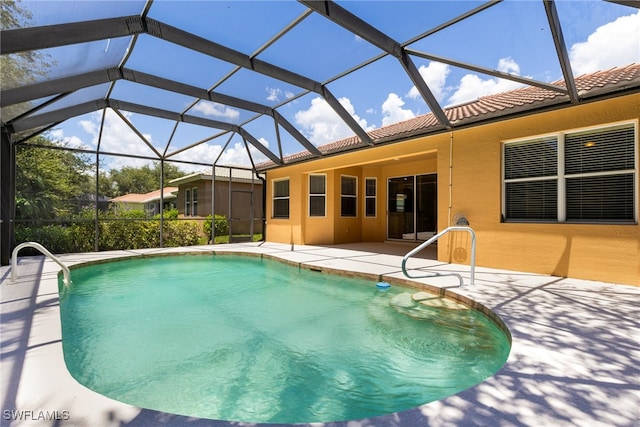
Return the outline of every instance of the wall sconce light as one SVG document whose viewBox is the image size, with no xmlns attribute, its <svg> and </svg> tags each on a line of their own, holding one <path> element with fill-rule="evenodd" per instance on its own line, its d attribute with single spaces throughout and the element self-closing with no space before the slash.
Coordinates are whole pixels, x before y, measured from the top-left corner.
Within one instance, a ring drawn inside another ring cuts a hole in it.
<svg viewBox="0 0 640 427">
<path fill-rule="evenodd" d="M 453 218 L 453 224 L 456 226 L 469 226 L 469 222 L 464 213 L 456 213 Z"/>
</svg>

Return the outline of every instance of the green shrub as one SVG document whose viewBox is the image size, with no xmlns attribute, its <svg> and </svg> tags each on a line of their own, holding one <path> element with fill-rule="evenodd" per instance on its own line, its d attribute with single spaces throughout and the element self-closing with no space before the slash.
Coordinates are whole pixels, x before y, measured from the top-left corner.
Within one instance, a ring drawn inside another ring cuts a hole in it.
<svg viewBox="0 0 640 427">
<path fill-rule="evenodd" d="M 164 247 L 168 247 L 189 246 L 198 244 L 200 240 L 201 230 L 199 224 L 195 221 L 166 221 L 163 225 L 163 235 Z"/>
<path fill-rule="evenodd" d="M 165 219 L 174 220 L 178 219 L 178 210 L 176 209 L 171 209 L 169 210 L 164 210 L 163 213 L 163 218 Z M 158 214 L 154 216 L 156 217 L 154 218 L 158 219 L 160 218 L 160 214 Z"/>
<path fill-rule="evenodd" d="M 31 241 L 39 243 L 53 253 L 65 253 L 76 252 L 73 242 L 73 238 L 69 227 L 58 225 L 26 226 L 17 224 L 15 228 L 15 241 L 16 245 L 25 242 Z M 19 253 L 22 255 L 38 255 L 41 253 L 37 250 L 32 248 L 25 248 Z"/>
<path fill-rule="evenodd" d="M 222 215 L 216 214 L 214 224 L 215 222 L 215 235 L 218 236 L 227 235 L 229 231 L 228 226 L 228 222 L 226 216 Z M 210 238 L 212 230 L 212 215 L 208 215 L 205 220 L 203 227 L 205 234 Z"/>
<path fill-rule="evenodd" d="M 98 213 L 98 249 L 102 251 L 160 247 L 160 218 L 148 219 L 143 210 L 112 211 Z M 70 225 L 48 225 L 38 226 L 17 224 L 15 231 L 16 244 L 28 241 L 38 242 L 54 253 L 90 252 L 95 250 L 95 214 L 93 210 L 86 210 L 75 216 Z M 164 211 L 163 232 L 163 247 L 189 246 L 208 243 L 211 231 L 211 216 L 208 221 L 179 220 L 177 210 Z M 216 215 L 215 223 L 216 234 L 229 233 L 225 216 Z M 31 248 L 24 248 L 24 255 L 38 255 L 38 251 Z M 203 228 L 208 231 L 205 236 Z"/>
</svg>

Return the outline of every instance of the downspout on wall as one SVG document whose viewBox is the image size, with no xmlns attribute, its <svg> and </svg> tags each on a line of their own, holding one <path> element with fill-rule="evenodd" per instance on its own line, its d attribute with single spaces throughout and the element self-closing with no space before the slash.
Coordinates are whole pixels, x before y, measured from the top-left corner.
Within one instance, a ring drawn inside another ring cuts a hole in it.
<svg viewBox="0 0 640 427">
<path fill-rule="evenodd" d="M 452 216 L 452 180 L 453 158 L 453 131 L 450 132 L 449 151 L 449 184 L 448 182 L 449 190 L 449 194 L 448 209 L 447 228 L 451 226 Z"/>
<path fill-rule="evenodd" d="M 261 241 L 266 243 L 266 189 L 266 178 L 262 177 L 257 171 L 255 171 L 256 177 L 262 181 L 262 213 L 261 217 L 262 231 L 262 237 Z"/>
</svg>

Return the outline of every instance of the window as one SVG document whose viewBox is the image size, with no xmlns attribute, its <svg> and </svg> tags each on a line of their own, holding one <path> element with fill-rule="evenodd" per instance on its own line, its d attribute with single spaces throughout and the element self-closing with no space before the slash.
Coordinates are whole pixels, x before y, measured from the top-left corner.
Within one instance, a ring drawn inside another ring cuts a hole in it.
<svg viewBox="0 0 640 427">
<path fill-rule="evenodd" d="M 273 218 L 289 218 L 289 179 L 282 179 L 273 181 Z"/>
<path fill-rule="evenodd" d="M 350 176 L 341 176 L 341 217 L 357 217 L 357 178 Z"/>
<path fill-rule="evenodd" d="M 309 216 L 318 217 L 324 217 L 326 214 L 326 175 L 309 175 Z"/>
<path fill-rule="evenodd" d="M 186 189 L 185 192 L 185 216 L 191 216 L 191 191 L 190 189 Z"/>
<path fill-rule="evenodd" d="M 637 200 L 635 184 L 637 180 L 636 126 L 632 123 L 593 129 L 565 132 L 555 135 L 504 144 L 504 185 L 503 214 L 506 221 L 535 221 L 608 223 L 636 221 L 635 207 Z"/>
<path fill-rule="evenodd" d="M 197 188 L 193 188 L 192 191 L 192 216 L 196 216 L 198 215 L 197 211 L 198 197 L 198 190 Z"/>
<path fill-rule="evenodd" d="M 376 178 L 365 178 L 365 217 L 376 217 L 376 204 L 377 182 Z"/>
</svg>

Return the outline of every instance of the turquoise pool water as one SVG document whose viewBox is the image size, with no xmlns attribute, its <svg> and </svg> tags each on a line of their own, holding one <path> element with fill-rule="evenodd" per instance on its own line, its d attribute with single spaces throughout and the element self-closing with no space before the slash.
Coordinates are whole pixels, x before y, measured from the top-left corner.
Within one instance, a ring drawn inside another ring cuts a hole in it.
<svg viewBox="0 0 640 427">
<path fill-rule="evenodd" d="M 410 300 L 414 290 L 393 286 L 387 291 L 377 290 L 375 282 L 303 270 L 273 260 L 227 255 L 200 255 L 196 256 L 172 256 L 118 261 L 81 267 L 72 271 L 73 286 L 61 296 L 61 309 L 64 357 L 69 371 L 83 385 L 106 396 L 132 405 L 188 416 L 250 422 L 292 423 L 356 419 L 396 412 L 446 397 L 476 384 L 496 372 L 506 360 L 511 345 L 501 329 L 479 312 L 423 306 Z"/>
</svg>

